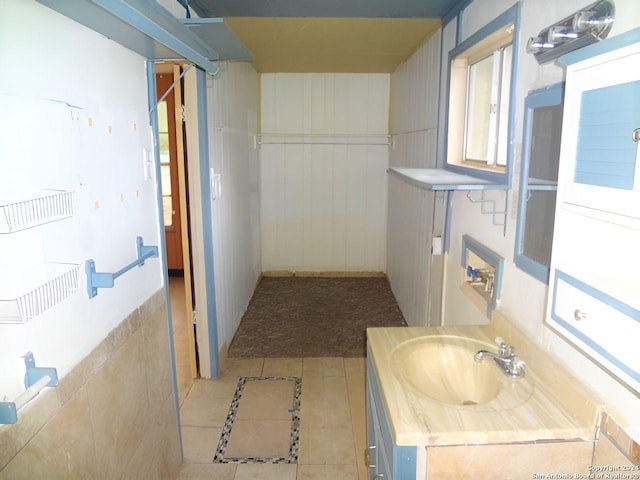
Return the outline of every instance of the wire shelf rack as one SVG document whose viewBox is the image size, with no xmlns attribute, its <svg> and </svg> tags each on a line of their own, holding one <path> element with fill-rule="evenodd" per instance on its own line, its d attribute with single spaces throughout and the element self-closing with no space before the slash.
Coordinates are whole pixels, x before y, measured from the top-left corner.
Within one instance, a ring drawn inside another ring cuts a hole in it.
<svg viewBox="0 0 640 480">
<path fill-rule="evenodd" d="M 77 292 L 79 288 L 79 264 L 48 263 L 48 277 L 45 282 L 29 291 L 11 299 L 0 299 L 0 323 L 25 323 L 60 303 Z"/>
<path fill-rule="evenodd" d="M 5 233 L 10 233 L 38 226 L 47 223 L 71 217 L 73 213 L 71 192 L 58 190 L 44 190 L 38 197 L 26 200 L 8 204 L 0 205 L 0 234 Z"/>
</svg>

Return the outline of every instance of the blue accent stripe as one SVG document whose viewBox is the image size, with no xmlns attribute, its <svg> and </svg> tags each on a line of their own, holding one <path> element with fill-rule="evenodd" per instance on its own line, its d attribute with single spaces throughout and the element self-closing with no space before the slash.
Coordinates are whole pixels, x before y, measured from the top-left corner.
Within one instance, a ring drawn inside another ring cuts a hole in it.
<svg viewBox="0 0 640 480">
<path fill-rule="evenodd" d="M 205 277 L 207 296 L 207 313 L 209 348 L 209 361 L 212 378 L 218 378 L 219 372 L 217 318 L 214 265 L 214 247 L 212 218 L 211 189 L 209 177 L 209 153 L 206 85 L 206 72 L 198 67 L 196 73 L 197 82 L 198 128 L 200 171 L 200 186 L 202 202 L 204 255 Z"/>
<path fill-rule="evenodd" d="M 586 91 L 582 93 L 574 180 L 578 183 L 628 190 L 633 190 L 636 164 L 637 144 L 631 139 L 631 133 L 640 123 L 640 111 L 637 107 L 640 103 L 640 81 L 625 83 Z"/>
<path fill-rule="evenodd" d="M 614 365 L 630 377 L 639 382 L 640 382 L 640 372 L 634 370 L 619 359 L 588 336 L 576 328 L 560 316 L 557 312 L 557 305 L 558 285 L 561 280 L 573 286 L 617 310 L 633 320 L 640 322 L 640 311 L 621 301 L 595 288 L 572 276 L 562 271 L 556 270 L 554 274 L 555 279 L 552 298 L 551 318 L 559 325 L 569 332 L 585 344 L 589 348 Z"/>
<path fill-rule="evenodd" d="M 178 439 L 180 447 L 181 458 L 183 458 L 183 450 L 181 429 L 179 397 L 177 381 L 176 362 L 176 358 L 174 346 L 174 335 L 172 322 L 171 305 L 168 274 L 167 264 L 166 241 L 164 233 L 163 203 L 161 182 L 162 178 L 161 166 L 159 161 L 155 161 L 156 199 L 157 211 L 159 227 L 159 248 L 161 256 L 163 283 L 165 287 L 165 300 L 167 307 L 168 344 L 171 369 L 171 379 L 172 385 L 174 410 L 178 427 Z M 156 72 L 154 62 L 146 61 L 147 75 L 148 98 L 150 115 L 150 121 L 153 137 L 154 158 L 159 160 L 158 125 L 157 109 Z"/>
<path fill-rule="evenodd" d="M 559 57 L 558 61 L 565 65 L 571 65 L 590 58 L 596 56 L 610 52 L 640 42 L 640 27 L 606 39 L 600 42 L 594 43 Z"/>
</svg>

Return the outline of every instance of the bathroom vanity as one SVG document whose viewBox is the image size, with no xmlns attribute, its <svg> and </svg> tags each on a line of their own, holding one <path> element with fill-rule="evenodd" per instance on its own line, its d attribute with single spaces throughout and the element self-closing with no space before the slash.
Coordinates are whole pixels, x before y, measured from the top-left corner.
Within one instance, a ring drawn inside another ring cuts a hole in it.
<svg viewBox="0 0 640 480">
<path fill-rule="evenodd" d="M 581 386 L 496 311 L 489 326 L 380 328 L 368 329 L 367 390 L 367 446 L 366 459 L 370 479 L 427 480 L 477 478 L 532 478 L 549 473 L 586 474 L 591 461 L 599 407 Z M 475 362 L 474 353 L 479 349 L 498 352 L 498 347 L 493 340 L 498 334 L 516 350 L 518 356 L 527 363 L 525 377 L 516 379 L 506 376 L 490 356 Z"/>
</svg>

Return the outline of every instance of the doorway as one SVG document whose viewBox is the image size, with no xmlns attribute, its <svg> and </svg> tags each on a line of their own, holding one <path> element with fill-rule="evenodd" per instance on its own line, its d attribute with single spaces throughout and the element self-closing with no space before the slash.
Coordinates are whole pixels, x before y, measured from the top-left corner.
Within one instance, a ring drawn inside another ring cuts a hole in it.
<svg viewBox="0 0 640 480">
<path fill-rule="evenodd" d="M 199 377 L 198 352 L 194 320 L 195 302 L 193 284 L 189 217 L 188 176 L 186 140 L 187 130 L 185 125 L 183 100 L 185 87 L 182 81 L 182 66 L 168 63 L 156 64 L 156 86 L 157 98 L 159 159 L 161 175 L 162 205 L 171 309 L 176 376 L 179 401 L 184 400 L 194 379 Z"/>
</svg>

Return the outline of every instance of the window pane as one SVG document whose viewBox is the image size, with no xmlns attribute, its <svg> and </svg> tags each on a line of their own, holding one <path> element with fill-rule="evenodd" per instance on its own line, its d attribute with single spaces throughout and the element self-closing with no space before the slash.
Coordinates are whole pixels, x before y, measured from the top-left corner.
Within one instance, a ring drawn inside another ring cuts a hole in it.
<svg viewBox="0 0 640 480">
<path fill-rule="evenodd" d="M 168 132 L 168 122 L 167 109 L 167 105 L 166 101 L 163 101 L 158 104 L 157 108 L 158 114 L 158 131 L 162 133 Z"/>
<path fill-rule="evenodd" d="M 556 191 L 530 191 L 530 197 L 527 202 L 525 218 L 525 229 L 523 239 L 523 255 L 533 260 L 542 265 L 549 267 L 551 257 L 556 199 Z"/>
<path fill-rule="evenodd" d="M 560 151 L 563 110 L 563 104 L 554 106 L 537 108 L 533 111 L 531 148 L 529 172 L 529 177 L 539 179 L 553 181 L 557 181 Z"/>
<path fill-rule="evenodd" d="M 159 133 L 159 143 L 160 161 L 162 165 L 168 165 L 170 162 L 169 139 L 169 133 Z"/>
<path fill-rule="evenodd" d="M 494 62 L 494 57 L 490 56 L 473 64 L 469 68 L 469 80 L 466 133 L 466 145 L 465 158 L 471 160 L 480 160 L 485 162 L 489 160 L 491 120 Z"/>
<path fill-rule="evenodd" d="M 171 196 L 163 196 L 163 214 L 164 224 L 166 228 L 172 226 L 172 221 L 173 217 L 172 213 L 173 209 L 172 204 L 172 200 Z"/>
<path fill-rule="evenodd" d="M 172 226 L 172 214 L 173 210 L 171 194 L 171 183 L 170 168 L 168 164 L 166 165 L 161 165 L 161 185 L 163 201 L 163 208 L 164 222 L 165 226 Z"/>
</svg>

